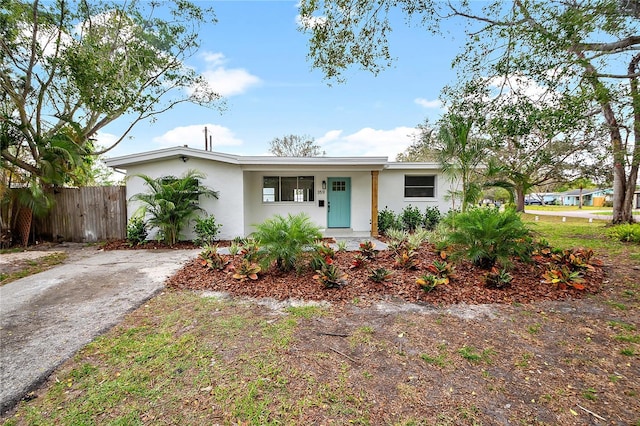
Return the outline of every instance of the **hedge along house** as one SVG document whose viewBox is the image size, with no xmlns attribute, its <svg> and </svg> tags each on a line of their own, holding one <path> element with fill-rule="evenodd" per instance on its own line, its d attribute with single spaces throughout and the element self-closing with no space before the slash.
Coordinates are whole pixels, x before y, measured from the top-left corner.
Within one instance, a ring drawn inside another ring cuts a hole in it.
<svg viewBox="0 0 640 426">
<path fill-rule="evenodd" d="M 377 236 L 377 218 L 379 209 L 387 208 L 398 214 L 409 205 L 418 207 L 423 213 L 428 206 L 435 206 L 445 213 L 451 207 L 445 198 L 451 188 L 451 182 L 442 175 L 438 165 L 434 163 L 389 162 L 386 157 L 302 157 L 240 156 L 189 148 L 185 146 L 146 152 L 107 159 L 105 164 L 126 173 L 126 191 L 128 200 L 135 194 L 149 191 L 143 180 L 135 175 L 142 174 L 155 178 L 169 176 L 178 177 L 192 169 L 205 173 L 206 177 L 201 183 L 219 192 L 219 199 L 200 199 L 201 207 L 221 225 L 219 239 L 228 239 L 249 235 L 255 230 L 254 226 L 275 215 L 305 213 L 322 229 L 325 236 Z M 128 219 L 135 213 L 139 206 L 129 200 Z M 185 232 L 185 237 L 192 238 L 193 233 Z"/>
</svg>

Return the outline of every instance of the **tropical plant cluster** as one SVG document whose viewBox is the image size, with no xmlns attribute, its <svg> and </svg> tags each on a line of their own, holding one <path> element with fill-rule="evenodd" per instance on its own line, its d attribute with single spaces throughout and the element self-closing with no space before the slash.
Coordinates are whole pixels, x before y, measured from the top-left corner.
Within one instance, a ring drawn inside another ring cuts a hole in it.
<svg viewBox="0 0 640 426">
<path fill-rule="evenodd" d="M 421 227 L 413 232 L 390 228 L 385 238 L 387 249 L 382 253 L 371 240 L 362 241 L 356 251 L 345 253 L 345 247 L 321 239 L 318 229 L 305 214 L 282 216 L 277 215 L 257 226 L 257 230 L 250 238 L 236 239 L 228 249 L 228 254 L 220 254 L 217 246 L 205 245 L 200 256 L 200 264 L 209 270 L 222 272 L 239 281 L 260 281 L 263 276 L 294 274 L 300 277 L 309 273 L 322 289 L 339 289 L 350 285 L 350 275 L 364 277 L 373 285 L 386 286 L 405 276 L 413 276 L 416 288 L 430 294 L 438 294 L 438 290 L 455 285 L 465 286 L 465 281 L 458 281 L 457 265 L 468 264 L 477 271 L 476 275 L 482 276 L 482 286 L 496 290 L 506 289 L 512 284 L 515 265 L 525 265 L 530 270 L 535 270 L 538 278 L 531 285 L 542 283 L 556 290 L 572 289 L 582 291 L 587 288 L 582 284 L 587 273 L 596 271 L 602 264 L 590 249 L 556 250 L 544 241 L 536 241 L 514 210 L 499 211 L 494 208 L 480 207 L 471 209 L 464 213 L 454 212 L 444 217 L 437 231 L 428 231 Z M 424 248 L 434 254 L 426 261 Z M 337 258 L 339 254 L 350 259 L 347 263 Z"/>
</svg>

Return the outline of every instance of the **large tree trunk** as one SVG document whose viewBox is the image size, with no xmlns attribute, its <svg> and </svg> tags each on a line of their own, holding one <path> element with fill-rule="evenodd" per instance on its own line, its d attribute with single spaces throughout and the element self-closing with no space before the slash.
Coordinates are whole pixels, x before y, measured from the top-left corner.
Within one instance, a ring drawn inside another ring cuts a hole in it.
<svg viewBox="0 0 640 426">
<path fill-rule="evenodd" d="M 16 229 L 21 243 L 23 247 L 27 247 L 31 230 L 32 219 L 33 217 L 33 212 L 30 208 L 26 207 L 19 207 L 16 223 Z"/>
<path fill-rule="evenodd" d="M 589 62 L 585 62 L 585 76 L 593 86 L 606 123 L 609 130 L 613 159 L 613 216 L 612 223 L 633 223 L 633 217 L 631 212 L 632 198 L 627 196 L 629 192 L 629 186 L 635 187 L 635 180 L 637 176 L 637 167 L 640 157 L 638 143 L 640 139 L 635 139 L 635 145 L 632 163 L 632 176 L 635 165 L 636 171 L 633 181 L 627 179 L 625 167 L 626 163 L 626 148 L 622 141 L 620 126 L 616 118 L 609 96 L 609 92 L 598 79 L 596 70 Z M 630 78 L 631 95 L 634 112 L 634 134 L 636 138 L 640 129 L 640 102 L 636 78 Z M 635 70 L 640 55 L 636 55 L 628 66 L 629 70 Z M 583 53 L 579 50 L 574 50 L 578 57 L 584 59 Z M 635 72 L 631 71 L 630 76 Z"/>
<path fill-rule="evenodd" d="M 515 189 L 516 195 L 516 211 L 519 212 L 524 212 L 525 210 L 525 206 L 524 202 L 525 200 L 525 196 L 524 191 L 522 187 L 517 186 L 513 189 Z"/>
</svg>

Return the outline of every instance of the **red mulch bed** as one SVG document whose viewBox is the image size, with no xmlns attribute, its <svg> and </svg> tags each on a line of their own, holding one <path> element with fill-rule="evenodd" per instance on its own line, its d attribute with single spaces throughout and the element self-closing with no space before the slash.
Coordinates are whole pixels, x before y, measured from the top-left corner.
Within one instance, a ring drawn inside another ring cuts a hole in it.
<svg viewBox="0 0 640 426">
<path fill-rule="evenodd" d="M 100 247 L 106 251 L 113 250 L 137 250 L 160 249 L 171 249 L 175 250 L 190 249 L 198 249 L 199 246 L 190 241 L 178 241 L 174 246 L 169 246 L 163 242 L 151 240 L 139 245 L 131 245 L 125 240 L 110 240 Z M 224 246 L 222 243 L 220 246 Z"/>
<path fill-rule="evenodd" d="M 431 244 L 425 244 L 416 252 L 417 268 L 412 270 L 394 269 L 394 254 L 389 251 L 381 251 L 376 259 L 359 269 L 348 269 L 357 252 L 337 252 L 333 263 L 347 273 L 347 284 L 339 288 L 326 288 L 312 277 L 316 274 L 308 268 L 301 272 L 282 273 L 273 268 L 266 273 L 261 273 L 258 280 L 236 280 L 228 271 L 215 271 L 203 266 L 198 259 L 191 261 L 167 281 L 167 286 L 174 289 L 208 290 L 226 292 L 232 295 L 258 298 L 271 297 L 279 300 L 296 299 L 323 301 L 340 304 L 358 301 L 363 304 L 392 299 L 436 305 L 502 303 L 526 303 L 539 300 L 554 300 L 581 297 L 599 292 L 604 276 L 602 268 L 585 273 L 585 290 L 567 289 L 563 290 L 542 282 L 542 275 L 547 267 L 543 262 L 528 264 L 516 261 L 511 272 L 513 279 L 509 287 L 501 289 L 487 288 L 484 284 L 484 276 L 486 272 L 465 261 L 456 263 L 456 277 L 448 284 L 439 286 L 429 294 L 416 285 L 416 279 L 427 272 L 427 267 L 435 260 L 441 260 Z M 370 269 L 383 268 L 395 271 L 390 279 L 382 283 L 377 283 L 369 279 Z M 237 268 L 241 262 L 242 256 L 226 256 Z"/>
</svg>

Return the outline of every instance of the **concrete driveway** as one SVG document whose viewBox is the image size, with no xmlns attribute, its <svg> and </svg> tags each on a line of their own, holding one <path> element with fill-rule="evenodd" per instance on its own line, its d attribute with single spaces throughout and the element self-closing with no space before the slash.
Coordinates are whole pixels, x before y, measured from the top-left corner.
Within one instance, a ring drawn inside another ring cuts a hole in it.
<svg viewBox="0 0 640 426">
<path fill-rule="evenodd" d="M 96 251 L 89 255 L 69 262 L 33 276 L 27 277 L 0 287 L 0 413 L 5 413 L 29 392 L 46 380 L 53 370 L 94 338 L 120 322 L 124 316 L 163 289 L 165 280 L 186 262 L 197 255 L 198 250 L 156 250 Z"/>
</svg>

